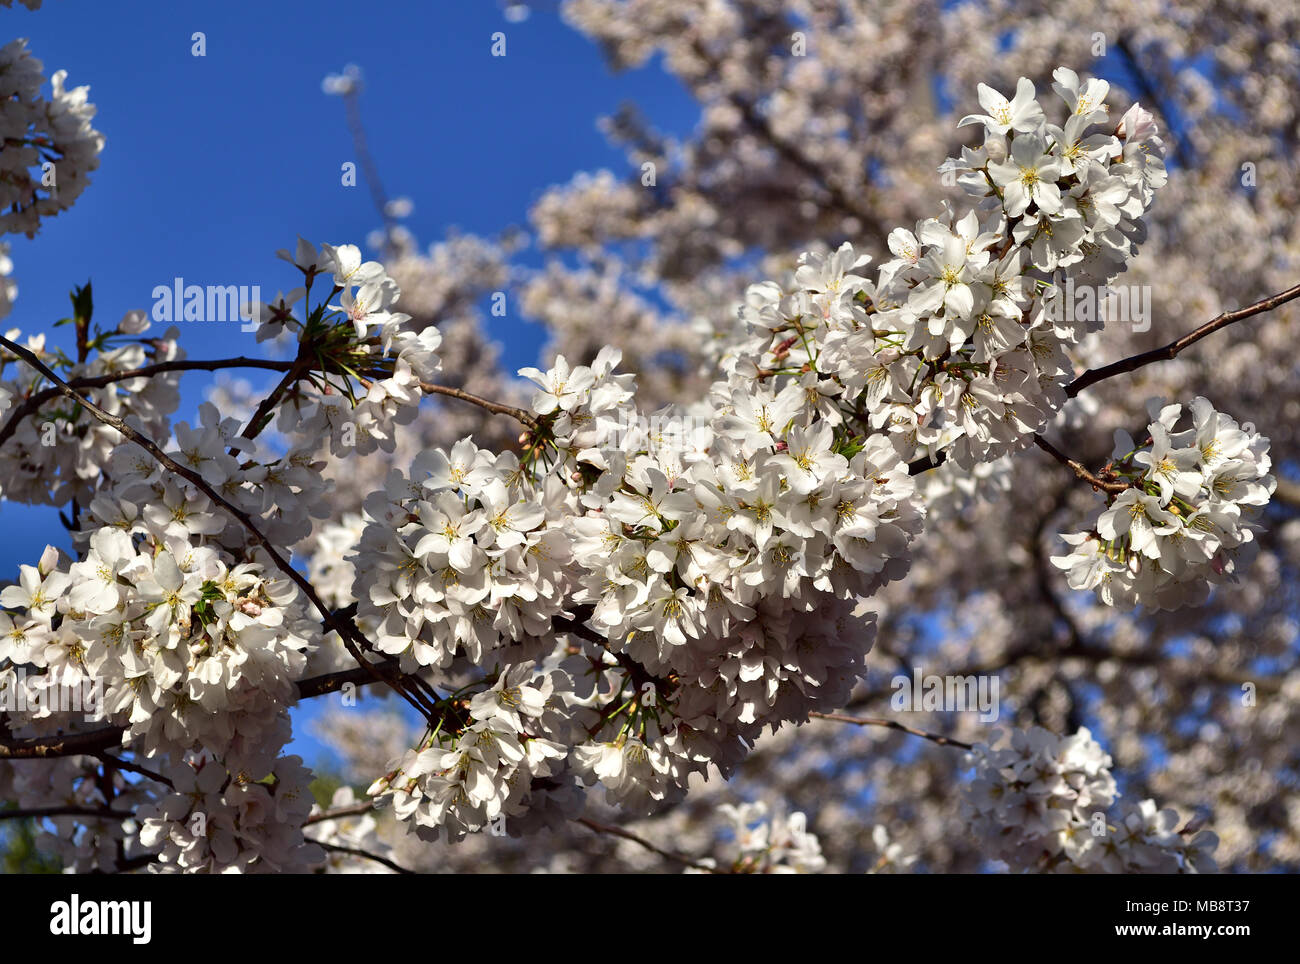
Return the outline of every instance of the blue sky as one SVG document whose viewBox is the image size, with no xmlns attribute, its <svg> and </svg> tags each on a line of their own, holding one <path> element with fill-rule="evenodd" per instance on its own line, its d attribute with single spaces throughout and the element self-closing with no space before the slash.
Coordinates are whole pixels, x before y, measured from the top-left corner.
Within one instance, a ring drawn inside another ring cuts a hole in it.
<svg viewBox="0 0 1300 964">
<path fill-rule="evenodd" d="M 89 84 L 106 146 L 93 182 L 72 209 L 45 223 L 36 239 L 11 238 L 19 298 L 5 325 L 35 333 L 67 314 L 71 285 L 93 280 L 97 321 L 114 324 L 127 309 L 151 307 L 153 287 L 179 276 L 191 284 L 260 285 L 266 297 L 301 280 L 274 254 L 301 235 L 315 242 L 362 243 L 379 222 L 365 188 L 341 185 L 340 165 L 355 158 L 341 100 L 321 93 L 321 79 L 355 62 L 366 75 L 362 103 L 370 146 L 389 196 L 408 195 L 416 207 L 405 223 L 425 246 L 454 228 L 490 236 L 519 223 L 544 189 L 588 168 L 627 169 L 624 157 L 607 145 L 595 121 L 632 98 L 666 131 L 688 131 L 698 114 L 682 87 L 656 66 L 614 76 L 597 48 L 560 21 L 549 2 L 521 23 L 508 22 L 499 2 L 395 2 L 369 7 L 344 2 L 98 3 L 87 0 L 50 0 L 41 11 L 6 10 L 0 42 L 24 36 L 48 73 L 66 67 L 69 85 Z M 1 570 L 10 576 L 60 533 L 55 511 L 0 504 L 0 524 L 7 533 Z M 200 323 L 182 326 L 181 345 L 193 359 L 266 352 L 233 325 Z M 511 368 L 533 363 L 543 337 L 541 329 L 516 319 L 490 319 Z M 209 376 L 187 374 L 180 420 L 192 417 Z M 506 33 L 506 57 L 491 57 L 492 33 Z M 195 31 L 206 37 L 206 57 L 191 55 Z"/>
<path fill-rule="evenodd" d="M 93 280 L 96 320 L 111 326 L 129 309 L 152 307 L 151 289 L 178 276 L 198 285 L 260 285 L 266 297 L 297 284 L 296 272 L 274 256 L 301 235 L 315 242 L 362 244 L 379 223 L 364 185 L 343 187 L 340 166 L 355 159 L 341 100 L 322 93 L 321 79 L 355 62 L 365 75 L 362 103 L 370 148 L 389 196 L 410 196 L 415 213 L 403 222 L 425 246 L 454 228 L 492 237 L 511 224 L 524 225 L 527 210 L 547 186 L 568 181 L 578 170 L 627 169 L 623 155 L 607 145 L 595 121 L 632 99 L 664 130 L 685 134 L 699 115 L 683 88 L 656 66 L 615 76 L 607 69 L 599 49 L 561 22 L 549 2 L 522 22 L 509 22 L 495 0 L 408 2 L 363 5 L 342 2 L 102 3 L 91 0 L 48 0 L 41 11 L 0 11 L 0 43 L 25 36 L 48 74 L 66 67 L 69 85 L 89 84 L 106 146 L 91 184 L 72 209 L 46 222 L 36 239 L 10 238 L 20 296 L 4 326 L 37 333 L 68 313 L 71 286 Z M 19 563 L 33 564 L 48 541 L 67 546 L 55 509 L 1 503 L 0 579 L 16 578 Z M 266 352 L 234 324 L 182 324 L 181 345 L 193 359 Z M 514 319 L 492 319 L 511 368 L 533 363 L 544 336 L 539 328 Z M 179 419 L 192 419 L 209 376 L 187 374 Z M 506 33 L 506 57 L 491 57 L 492 33 Z M 205 34 L 205 57 L 192 55 L 194 32 Z"/>
</svg>

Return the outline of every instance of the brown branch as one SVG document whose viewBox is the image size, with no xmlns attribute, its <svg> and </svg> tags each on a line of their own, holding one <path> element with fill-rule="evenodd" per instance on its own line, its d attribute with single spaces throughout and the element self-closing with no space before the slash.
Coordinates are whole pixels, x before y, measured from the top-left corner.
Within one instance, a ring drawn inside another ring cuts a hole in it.
<svg viewBox="0 0 1300 964">
<path fill-rule="evenodd" d="M 312 357 L 306 353 L 307 343 L 300 343 L 300 354 L 289 366 L 281 380 L 275 387 L 259 404 L 241 434 L 242 438 L 253 439 L 269 424 L 271 414 L 282 398 L 295 384 L 306 376 L 312 367 Z"/>
<path fill-rule="evenodd" d="M 663 849 L 648 841 L 622 828 L 605 824 L 584 817 L 575 819 L 576 822 L 598 833 L 615 836 L 632 842 L 668 860 L 690 867 L 712 873 L 718 873 L 717 868 L 692 858 Z"/>
<path fill-rule="evenodd" d="M 1233 670 L 1201 665 L 1185 659 L 1170 658 L 1159 652 L 1120 652 L 1086 640 L 1082 631 L 1055 591 L 1051 582 L 1053 571 L 1048 566 L 1043 540 L 1052 517 L 1063 505 L 1068 488 L 1062 486 L 1053 498 L 1052 507 L 1041 515 L 1029 539 L 1029 550 L 1035 561 L 1034 577 L 1037 590 L 1052 613 L 1066 629 L 1064 646 L 1046 646 L 1036 639 L 989 659 L 957 668 L 947 667 L 940 672 L 956 676 L 977 676 L 1004 671 L 1024 661 L 1057 662 L 1072 659 L 1094 663 L 1113 662 L 1126 666 L 1158 669 L 1163 677 L 1167 674 L 1200 682 L 1236 686 L 1251 683 L 1259 693 L 1276 694 L 1281 692 L 1283 679 Z M 871 706 L 876 700 L 893 695 L 891 686 L 877 688 L 859 695 L 846 709 Z"/>
<path fill-rule="evenodd" d="M 0 737 L 0 759 L 23 759 L 88 755 L 95 756 L 109 748 L 119 745 L 126 727 L 112 726 L 79 733 L 32 737 Z"/>
<path fill-rule="evenodd" d="M 90 376 L 83 376 L 67 381 L 68 386 L 75 389 L 96 388 L 139 377 L 146 377 L 176 371 L 213 371 L 231 368 L 249 368 L 285 371 L 292 367 L 293 362 L 241 357 L 216 360 L 175 360 L 156 363 L 133 369 Z M 14 433 L 22 420 L 37 410 L 48 401 L 63 394 L 58 387 L 44 389 L 28 397 L 16 408 L 0 431 L 0 445 L 4 444 Z"/>
<path fill-rule="evenodd" d="M 374 801 L 367 801 L 310 815 L 304 822 L 304 826 L 310 825 L 325 821 L 367 814 L 375 809 Z"/>
<path fill-rule="evenodd" d="M 1259 693 L 1276 694 L 1281 692 L 1282 680 L 1277 677 L 1262 676 L 1230 670 L 1220 670 L 1196 664 L 1185 659 L 1172 659 L 1159 653 L 1118 652 L 1101 646 L 1070 643 L 1065 648 L 1044 648 L 1041 644 L 1033 643 L 1010 650 L 989 659 L 955 668 L 946 666 L 938 675 L 975 676 L 998 673 L 1029 659 L 1044 662 L 1065 659 L 1079 659 L 1094 663 L 1110 661 L 1128 666 L 1151 667 L 1193 678 L 1195 682 L 1238 686 L 1249 681 Z M 866 708 L 876 700 L 892 696 L 895 691 L 892 686 L 882 686 L 863 693 L 853 699 L 846 709 Z"/>
<path fill-rule="evenodd" d="M 317 841 L 313 841 L 325 850 L 359 857 L 379 863 L 400 874 L 412 875 L 418 872 L 403 867 L 385 857 L 360 849 Z"/>
<path fill-rule="evenodd" d="M 1057 570 L 1051 565 L 1047 549 L 1047 535 L 1051 521 L 1067 506 L 1071 488 L 1065 484 L 1055 484 L 1049 505 L 1041 512 L 1029 538 L 1028 550 L 1033 560 L 1033 579 L 1039 596 L 1047 606 L 1051 615 L 1065 627 L 1067 647 L 1084 647 L 1084 633 L 1055 590 L 1052 581 Z M 1034 686 L 1027 695 L 1026 704 L 1033 708 L 1036 721 L 1041 723 L 1039 709 L 1040 699 L 1048 697 L 1047 688 L 1054 683 L 1059 685 L 1069 699 L 1069 709 L 1066 721 L 1068 730 L 1077 730 L 1081 723 L 1078 717 L 1079 702 L 1071 681 L 1064 672 L 1062 662 L 1052 666 L 1049 682 Z M 1054 631 L 1055 624 L 1049 623 Z"/>
<path fill-rule="evenodd" d="M 110 726 L 79 733 L 17 738 L 5 735 L 0 736 L 0 759 L 20 759 L 90 755 L 102 758 L 104 751 L 120 745 L 126 727 Z M 304 679 L 296 684 L 299 700 L 313 698 L 339 691 L 346 685 L 367 686 L 377 681 L 365 667 L 359 667 Z M 388 671 L 395 670 L 398 664 L 396 660 L 388 660 L 377 666 Z M 113 763 L 126 767 L 126 761 L 112 756 Z"/>
<path fill-rule="evenodd" d="M 861 227 L 861 234 L 873 233 L 882 239 L 887 232 L 877 217 L 866 207 L 857 202 L 825 167 L 807 155 L 799 145 L 778 135 L 768 119 L 762 116 L 755 103 L 735 92 L 725 94 L 727 100 L 738 111 L 745 126 L 751 134 L 768 144 L 778 156 L 807 176 L 829 201 L 829 205 L 840 213 L 856 219 Z M 707 64 L 716 78 L 720 69 L 719 63 L 698 39 L 693 45 L 694 53 Z"/>
<path fill-rule="evenodd" d="M 1094 475 L 1081 463 L 1066 456 L 1040 435 L 1034 435 L 1035 444 L 1062 464 L 1070 468 L 1078 478 L 1090 484 L 1094 489 L 1114 494 L 1122 492 L 1132 487 L 1128 482 L 1111 482 L 1103 480 Z"/>
<path fill-rule="evenodd" d="M 538 421 L 535 415 L 521 408 L 491 401 L 457 388 L 420 381 L 420 389 L 427 394 L 437 394 L 455 398 L 478 406 L 492 413 L 510 416 L 523 424 L 530 429 L 537 429 Z"/>
<path fill-rule="evenodd" d="M 1074 397 L 1093 384 L 1116 375 L 1131 372 L 1154 362 L 1170 360 L 1192 344 L 1231 324 L 1271 310 L 1300 297 L 1300 284 L 1240 309 L 1222 313 L 1204 325 L 1165 346 L 1137 354 L 1100 368 L 1085 371 L 1066 386 L 1067 397 Z"/>
<path fill-rule="evenodd" d="M 1278 693 L 1281 689 L 1281 680 L 1273 677 L 1263 677 L 1241 671 L 1213 669 L 1198 666 L 1184 660 L 1172 660 L 1160 653 L 1144 652 L 1119 653 L 1100 647 L 1077 643 L 1051 653 L 1053 658 L 1068 659 L 1074 658 L 1095 663 L 1114 661 L 1127 666 L 1180 669 L 1200 680 L 1235 686 L 1249 683 L 1260 693 Z"/>
<path fill-rule="evenodd" d="M 1276 480 L 1276 487 L 1273 495 L 1275 499 L 1296 506 L 1300 506 L 1300 484 L 1278 476 Z"/>
<path fill-rule="evenodd" d="M 139 774 L 169 787 L 173 787 L 172 781 L 166 777 L 137 763 L 119 758 L 104 750 L 93 754 L 99 759 L 104 762 L 106 766 Z"/>
<path fill-rule="evenodd" d="M 1087 370 L 1068 383 L 1065 389 L 1067 397 L 1073 398 L 1087 388 L 1103 380 L 1138 369 L 1154 362 L 1170 360 L 1194 343 L 1233 323 L 1267 312 L 1300 297 L 1300 284 L 1238 310 L 1222 313 L 1204 325 L 1164 346 L 1134 355 L 1100 368 Z M 934 458 L 922 457 L 909 463 L 909 474 L 917 475 L 941 465 L 946 459 L 946 452 L 940 452 Z M 1128 486 L 1115 489 L 1113 484 L 1095 480 L 1096 487 L 1110 492 L 1121 491 Z M 1053 449 L 1045 448 L 1049 453 L 1073 469 L 1076 465 Z M 1300 486 L 1290 490 L 1291 501 L 1300 502 Z M 1083 479 L 1094 484 L 1094 478 L 1089 475 L 1079 475 Z M 1039 441 L 1039 447 L 1044 449 L 1044 444 Z"/>
<path fill-rule="evenodd" d="M 144 868 L 160 860 L 160 853 L 146 853 L 127 858 L 120 858 L 116 868 L 108 873 L 117 874 Z M 99 871 L 93 871 L 90 873 L 99 873 Z"/>
<path fill-rule="evenodd" d="M 351 669 L 322 675 L 297 682 L 298 699 L 308 699 L 338 691 L 348 684 L 363 686 L 376 682 L 371 673 L 364 667 L 356 667 Z M 376 665 L 388 670 L 397 669 L 397 660 L 386 660 Z"/>
<path fill-rule="evenodd" d="M 813 711 L 808 714 L 812 717 L 860 726 L 880 726 L 923 738 L 942 746 L 953 746 L 968 750 L 972 748 L 972 744 L 931 732 L 907 726 L 895 720 L 876 717 L 858 717 L 835 713 L 826 713 Z"/>
<path fill-rule="evenodd" d="M 908 463 L 908 467 L 909 475 L 914 476 L 938 467 L 943 464 L 947 459 L 947 451 L 940 451 L 933 457 L 922 457 L 914 460 Z"/>
<path fill-rule="evenodd" d="M 1048 607 L 1054 617 L 1062 623 L 1066 630 L 1067 646 L 1083 646 L 1083 635 L 1076 621 L 1065 607 L 1051 583 L 1055 570 L 1051 565 L 1045 546 L 1045 538 L 1050 523 L 1054 516 L 1064 508 L 1068 500 L 1069 486 L 1058 485 L 1055 489 L 1050 505 L 1040 516 L 1030 536 L 1028 549 L 1034 561 L 1034 580 L 1039 596 Z"/>
</svg>

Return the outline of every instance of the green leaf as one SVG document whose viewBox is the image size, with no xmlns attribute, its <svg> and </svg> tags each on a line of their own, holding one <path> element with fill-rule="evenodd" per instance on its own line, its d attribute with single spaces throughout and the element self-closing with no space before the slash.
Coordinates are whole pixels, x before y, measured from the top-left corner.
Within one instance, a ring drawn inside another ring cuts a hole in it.
<svg viewBox="0 0 1300 964">
<path fill-rule="evenodd" d="M 74 287 L 73 291 L 70 296 L 73 305 L 75 318 L 84 323 L 88 323 L 92 317 L 93 309 L 92 287 L 89 279 L 84 286 Z"/>
</svg>

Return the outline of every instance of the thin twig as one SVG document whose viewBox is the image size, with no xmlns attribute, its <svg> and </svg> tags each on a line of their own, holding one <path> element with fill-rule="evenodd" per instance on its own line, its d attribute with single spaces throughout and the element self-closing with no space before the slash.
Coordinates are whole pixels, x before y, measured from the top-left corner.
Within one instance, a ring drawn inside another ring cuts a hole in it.
<svg viewBox="0 0 1300 964">
<path fill-rule="evenodd" d="M 377 166 L 367 144 L 359 103 L 360 83 L 354 83 L 343 96 L 346 120 L 356 153 L 361 164 L 363 176 L 374 206 L 384 225 L 385 253 L 391 255 L 395 250 L 396 222 L 391 212 L 388 199 L 380 181 Z"/>
<path fill-rule="evenodd" d="M 108 748 L 120 745 L 126 728 L 121 726 L 111 726 L 79 733 L 51 735 L 35 737 L 19 737 L 5 736 L 0 739 L 0 759 L 38 759 L 84 755 L 95 755 Z"/>
<path fill-rule="evenodd" d="M 311 369 L 310 356 L 305 357 L 301 354 L 289 366 L 281 380 L 275 387 L 259 404 L 241 434 L 241 438 L 254 439 L 269 422 L 271 413 L 288 391 L 308 374 Z"/>
<path fill-rule="evenodd" d="M 111 726 L 78 733 L 16 738 L 6 734 L 0 734 L 0 759 L 36 759 L 84 755 L 99 756 L 103 751 L 120 745 L 126 728 L 121 726 Z M 347 685 L 365 686 L 377 681 L 367 668 L 359 667 L 309 678 L 297 683 L 298 699 L 308 699 L 335 692 Z M 396 670 L 398 664 L 394 659 L 376 665 L 386 671 Z"/>
<path fill-rule="evenodd" d="M 1085 371 L 1066 386 L 1067 397 L 1074 397 L 1091 385 L 1114 376 L 1132 371 L 1158 361 L 1171 360 L 1186 348 L 1205 337 L 1231 324 L 1274 309 L 1300 296 L 1300 284 L 1240 309 L 1223 313 L 1195 330 L 1164 346 L 1134 355 L 1100 368 Z"/>
<path fill-rule="evenodd" d="M 104 750 L 93 754 L 107 765 L 125 771 L 133 772 L 170 787 L 173 787 L 172 781 L 166 777 L 137 763 L 119 758 Z"/>
<path fill-rule="evenodd" d="M 1130 483 L 1122 482 L 1109 482 L 1097 477 L 1078 461 L 1070 458 L 1056 448 L 1040 435 L 1034 435 L 1034 441 L 1037 446 L 1062 464 L 1070 468 L 1078 478 L 1090 484 L 1094 489 L 1114 494 L 1122 492 L 1133 487 Z"/>
<path fill-rule="evenodd" d="M 319 841 L 313 841 L 325 850 L 359 857 L 379 863 L 400 874 L 413 875 L 418 872 L 401 866 L 385 857 L 360 849 L 335 844 L 323 843 Z"/>
<path fill-rule="evenodd" d="M 368 800 L 351 805 L 330 810 L 326 810 L 309 816 L 304 822 L 305 826 L 325 821 L 367 814 L 375 808 L 373 801 Z"/>
<path fill-rule="evenodd" d="M 859 204 L 830 172 L 822 165 L 805 153 L 799 143 L 787 139 L 778 134 L 768 119 L 763 116 L 754 102 L 733 91 L 726 98 L 739 113 L 744 124 L 751 134 L 764 141 L 784 160 L 807 176 L 839 213 L 856 219 L 862 227 L 860 233 L 882 237 L 886 232 L 868 205 Z M 708 65 L 715 77 L 720 67 L 719 63 L 698 39 L 693 45 L 694 53 Z M 860 189 L 865 195 L 865 188 Z"/>
<path fill-rule="evenodd" d="M 1131 356 L 1100 368 L 1087 370 L 1068 383 L 1065 390 L 1068 397 L 1074 397 L 1087 388 L 1103 380 L 1138 369 L 1154 362 L 1170 360 L 1194 343 L 1231 324 L 1274 309 L 1300 297 L 1300 284 L 1238 310 L 1222 313 L 1211 321 L 1167 345 Z M 946 459 L 946 452 L 940 452 L 934 457 L 921 457 L 909 463 L 909 474 L 917 475 L 941 465 Z"/>
<path fill-rule="evenodd" d="M 1165 133 L 1171 148 L 1171 154 L 1181 167 L 1186 167 L 1195 162 L 1194 152 L 1190 143 L 1185 143 L 1181 133 L 1175 133 L 1174 128 L 1172 111 L 1151 77 L 1142 64 L 1133 46 L 1122 32 L 1116 42 L 1117 48 L 1125 60 L 1139 87 L 1139 100 L 1144 99 L 1157 109 L 1165 122 Z"/>
<path fill-rule="evenodd" d="M 914 476 L 938 467 L 946 462 L 947 458 L 947 451 L 941 451 L 932 457 L 926 456 L 918 458 L 908 463 L 908 469 L 909 475 Z"/>
<path fill-rule="evenodd" d="M 813 711 L 809 715 L 813 717 L 860 726 L 880 726 L 923 738 L 942 746 L 952 746 L 971 750 L 972 744 L 931 732 L 907 726 L 895 720 L 875 717 L 858 717 L 834 713 L 825 713 Z"/>
<path fill-rule="evenodd" d="M 663 849 L 652 843 L 622 828 L 605 824 L 584 817 L 576 818 L 576 822 L 598 833 L 607 834 L 628 840 L 666 859 L 683 865 L 713 873 L 717 872 L 716 868 L 700 861 Z"/>
<path fill-rule="evenodd" d="M 420 389 L 427 394 L 438 394 L 459 399 L 476 405 L 495 414 L 507 415 L 519 421 L 530 429 L 535 429 L 539 425 L 536 416 L 521 408 L 491 401 L 454 387 L 430 383 L 421 381 Z"/>
<path fill-rule="evenodd" d="M 178 371 L 213 371 L 231 368 L 249 368 L 286 371 L 292 366 L 293 362 L 241 357 L 216 360 L 176 360 L 161 362 L 123 371 L 105 373 L 93 376 L 81 376 L 67 381 L 68 386 L 75 389 L 96 388 L 131 379 Z M 44 389 L 27 398 L 16 408 L 0 431 L 0 445 L 4 444 L 14 433 L 22 420 L 40 408 L 46 402 L 62 394 L 58 387 Z"/>
</svg>

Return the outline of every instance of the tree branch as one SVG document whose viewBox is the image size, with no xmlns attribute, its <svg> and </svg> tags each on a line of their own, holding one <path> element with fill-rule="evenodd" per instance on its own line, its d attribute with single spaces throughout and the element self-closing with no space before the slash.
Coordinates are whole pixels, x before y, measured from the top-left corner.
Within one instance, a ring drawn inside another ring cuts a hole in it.
<svg viewBox="0 0 1300 964">
<path fill-rule="evenodd" d="M 373 801 L 368 800 L 351 805 L 330 810 L 326 810 L 309 816 L 304 822 L 304 827 L 325 821 L 367 814 L 376 808 Z"/>
<path fill-rule="evenodd" d="M 359 104 L 360 82 L 358 77 L 346 92 L 342 94 L 347 123 L 373 205 L 384 224 L 385 254 L 390 256 L 395 250 L 396 222 L 390 210 L 388 199 L 380 181 L 377 165 L 368 147 Z"/>
<path fill-rule="evenodd" d="M 826 713 L 813 711 L 808 714 L 812 717 L 861 726 L 880 726 L 923 738 L 942 746 L 953 746 L 968 750 L 972 748 L 972 744 L 939 734 L 910 727 L 891 719 L 875 717 L 858 717 L 835 713 Z"/>
<path fill-rule="evenodd" d="M 84 755 L 97 756 L 105 750 L 120 745 L 126 728 L 118 725 L 72 734 L 61 734 L 33 737 L 19 737 L 5 736 L 0 739 L 0 759 L 25 759 Z"/>
<path fill-rule="evenodd" d="M 82 376 L 68 381 L 66 385 L 75 389 L 103 387 L 117 382 L 176 371 L 213 371 L 232 368 L 248 368 L 286 371 L 292 366 L 293 362 L 251 358 L 240 356 L 235 358 L 216 360 L 174 360 L 152 364 L 133 369 L 90 376 Z M 14 433 L 22 420 L 37 410 L 46 402 L 63 393 L 58 387 L 44 389 L 30 396 L 17 406 L 0 431 L 0 445 L 4 444 Z"/>
<path fill-rule="evenodd" d="M 1068 383 L 1065 389 L 1067 397 L 1073 398 L 1087 388 L 1103 380 L 1138 369 L 1154 362 L 1170 360 L 1194 343 L 1231 324 L 1272 310 L 1300 297 L 1300 284 L 1240 309 L 1222 313 L 1204 325 L 1164 346 L 1134 355 L 1100 368 L 1087 370 Z M 915 476 L 943 464 L 946 460 L 946 452 L 940 452 L 934 457 L 921 457 L 909 463 L 909 474 Z M 1053 449 L 1046 448 L 1055 458 L 1074 469 L 1074 464 Z M 1123 491 L 1105 487 L 1111 483 L 1102 483 L 1098 479 L 1097 486 L 1108 491 Z M 1300 489 L 1293 489 L 1291 493 L 1295 500 L 1300 500 Z M 1088 482 L 1094 481 L 1088 475 L 1079 475 Z"/>
<path fill-rule="evenodd" d="M 521 408 L 491 401 L 457 388 L 420 381 L 420 389 L 427 394 L 437 394 L 455 398 L 478 406 L 492 413 L 510 416 L 523 424 L 531 430 L 538 428 L 538 421 L 535 415 Z"/>
<path fill-rule="evenodd" d="M 1114 494 L 1122 492 L 1132 487 L 1128 482 L 1111 482 L 1105 481 L 1092 474 L 1082 463 L 1070 458 L 1056 448 L 1040 435 L 1034 435 L 1034 442 L 1037 446 L 1062 464 L 1070 468 L 1078 478 L 1090 484 L 1094 489 Z"/>
<path fill-rule="evenodd" d="M 100 757 L 105 750 L 119 746 L 127 727 L 111 726 L 79 733 L 17 738 L 0 734 L 0 759 L 22 759 L 87 755 Z M 298 699 L 308 699 L 338 691 L 345 685 L 367 686 L 377 681 L 367 668 L 359 667 L 309 678 L 297 683 Z M 388 660 L 375 665 L 387 671 L 397 670 L 397 660 Z M 125 762 L 113 756 L 114 763 L 121 764 Z"/>
<path fill-rule="evenodd" d="M 718 873 L 717 868 L 695 859 L 666 850 L 622 828 L 597 822 L 588 818 L 575 818 L 576 822 L 598 833 L 615 836 L 632 842 L 668 860 L 690 867 L 712 873 Z"/>
<path fill-rule="evenodd" d="M 418 872 L 403 867 L 385 857 L 361 849 L 316 841 L 312 841 L 326 850 L 364 858 L 378 863 L 400 874 L 413 875 Z"/>
<path fill-rule="evenodd" d="M 1067 397 L 1075 397 L 1083 390 L 1105 379 L 1135 370 L 1157 361 L 1171 360 L 1190 345 L 1231 324 L 1274 309 L 1300 296 L 1300 284 L 1240 309 L 1222 313 L 1204 325 L 1165 346 L 1131 356 L 1101 368 L 1087 370 L 1065 386 Z"/>
<path fill-rule="evenodd" d="M 726 94 L 726 99 L 740 113 L 742 121 L 751 134 L 768 144 L 781 158 L 807 176 L 826 197 L 833 208 L 859 222 L 862 234 L 874 233 L 877 237 L 883 239 L 887 231 L 870 209 L 859 204 L 824 167 L 805 153 L 798 144 L 781 137 L 761 114 L 754 102 L 733 91 Z M 719 74 L 720 64 L 698 40 L 693 45 L 694 53 L 709 66 L 715 77 Z"/>
<path fill-rule="evenodd" d="M 173 787 L 173 782 L 166 777 L 137 763 L 119 758 L 103 750 L 94 755 L 108 766 L 122 770 L 136 773 L 169 787 Z"/>
<path fill-rule="evenodd" d="M 241 433 L 241 438 L 254 439 L 269 422 L 271 414 L 286 393 L 311 370 L 312 364 L 311 357 L 302 355 L 302 350 L 306 347 L 306 343 L 300 343 L 300 354 L 288 367 L 281 380 L 269 394 L 261 401 Z"/>
</svg>

